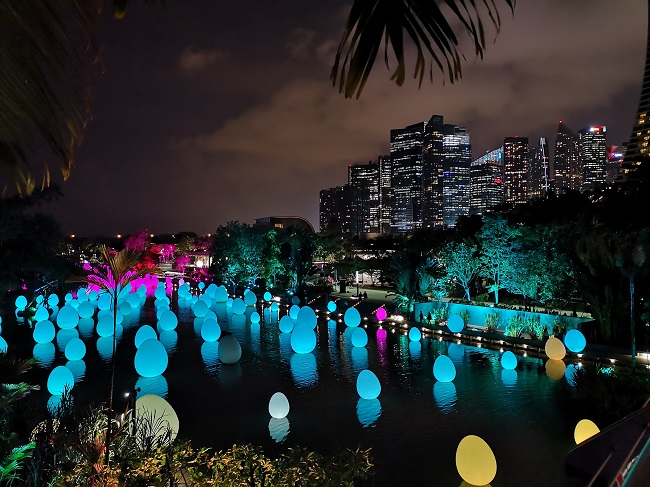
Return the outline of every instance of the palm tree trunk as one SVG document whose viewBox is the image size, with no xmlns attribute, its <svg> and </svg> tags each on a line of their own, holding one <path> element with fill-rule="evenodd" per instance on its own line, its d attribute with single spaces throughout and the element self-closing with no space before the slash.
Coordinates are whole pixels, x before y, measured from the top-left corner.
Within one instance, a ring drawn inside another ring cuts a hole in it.
<svg viewBox="0 0 650 487">
<path fill-rule="evenodd" d="M 109 395 L 107 417 L 107 432 L 106 441 L 105 464 L 108 468 L 110 456 L 110 446 L 112 431 L 112 418 L 113 404 L 114 388 L 115 366 L 116 336 L 117 302 L 117 285 L 114 291 L 113 308 L 113 337 L 112 344 L 111 367 L 111 374 L 109 390 Z"/>
<path fill-rule="evenodd" d="M 635 330 L 635 323 L 634 314 L 635 310 L 634 301 L 635 289 L 634 280 L 634 276 L 635 275 L 631 274 L 629 279 L 630 287 L 629 291 L 630 293 L 630 323 L 631 345 L 631 359 L 632 367 L 634 368 L 636 364 L 636 353 Z"/>
</svg>

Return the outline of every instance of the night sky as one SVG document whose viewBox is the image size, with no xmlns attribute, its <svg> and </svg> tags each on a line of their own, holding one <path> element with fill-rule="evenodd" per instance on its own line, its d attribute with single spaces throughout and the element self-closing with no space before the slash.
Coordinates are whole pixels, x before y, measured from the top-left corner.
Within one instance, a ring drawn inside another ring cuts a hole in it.
<svg viewBox="0 0 650 487">
<path fill-rule="evenodd" d="M 193 231 L 203 235 L 232 220 L 253 223 L 255 218 L 274 215 L 306 216 L 318 230 L 318 196 L 321 189 L 347 183 L 347 163 L 364 162 L 389 152 L 389 130 L 429 119 L 432 114 L 443 114 L 445 121 L 470 128 L 474 157 L 501 145 L 504 136 L 547 137 L 552 146 L 559 119 L 576 131 L 591 124 L 607 124 L 607 144 L 619 145 L 629 138 L 640 92 L 645 55 L 647 14 L 645 0 L 518 0 L 514 19 L 503 3 L 501 34 L 489 33 L 485 60 L 474 60 L 472 49 L 467 49 L 462 79 L 455 85 L 443 84 L 441 75 L 431 85 L 426 79 L 421 89 L 411 77 L 401 89 L 392 83 L 381 54 L 361 99 L 346 100 L 331 84 L 328 76 L 349 8 L 347 2 L 282 0 L 277 2 L 194 0 L 168 0 L 163 6 L 130 2 L 125 20 L 115 21 L 108 14 L 99 28 L 106 70 L 95 87 L 93 116 L 70 178 L 61 185 L 65 197 L 47 207 L 67 232 L 85 236 L 127 234 L 142 228 L 154 233 Z M 412 55 L 406 69 L 414 68 Z"/>
</svg>

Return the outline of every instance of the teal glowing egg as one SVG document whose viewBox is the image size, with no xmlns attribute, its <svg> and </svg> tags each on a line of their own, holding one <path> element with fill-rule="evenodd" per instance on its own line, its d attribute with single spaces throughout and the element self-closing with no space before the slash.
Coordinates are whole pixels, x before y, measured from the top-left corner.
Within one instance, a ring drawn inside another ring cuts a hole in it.
<svg viewBox="0 0 650 487">
<path fill-rule="evenodd" d="M 207 304 L 208 308 L 212 306 L 213 302 L 211 297 L 209 296 L 210 295 L 204 294 L 199 297 L 199 300 L 203 301 Z"/>
<path fill-rule="evenodd" d="M 354 347 L 365 347 L 368 342 L 368 337 L 365 329 L 356 327 L 354 330 L 351 337 L 351 342 Z"/>
<path fill-rule="evenodd" d="M 34 315 L 34 320 L 39 321 L 41 321 L 49 319 L 49 310 L 44 306 L 39 306 L 36 311 Z"/>
<path fill-rule="evenodd" d="M 96 301 L 98 297 L 98 291 L 96 290 L 92 290 L 88 292 L 88 300 L 91 301 Z"/>
<path fill-rule="evenodd" d="M 202 324 L 200 333 L 202 338 L 207 342 L 216 342 L 221 336 L 221 329 L 219 325 L 216 320 L 212 319 L 205 319 Z"/>
<path fill-rule="evenodd" d="M 280 392 L 274 393 L 269 402 L 268 408 L 270 415 L 274 418 L 280 419 L 286 417 L 289 412 L 290 408 L 288 399 L 284 393 Z"/>
<path fill-rule="evenodd" d="M 65 392 L 71 390 L 74 385 L 74 378 L 72 372 L 64 366 L 57 366 L 51 371 L 47 381 L 47 388 L 51 395 L 61 395 Z"/>
<path fill-rule="evenodd" d="M 452 333 L 459 333 L 463 330 L 464 326 L 464 322 L 461 316 L 457 314 L 452 314 L 454 315 L 449 316 L 448 320 L 447 325 L 449 329 Z"/>
<path fill-rule="evenodd" d="M 284 442 L 288 435 L 290 426 L 288 419 L 286 418 L 271 418 L 268 425 L 269 433 L 271 437 L 276 443 L 280 443 Z"/>
<path fill-rule="evenodd" d="M 165 288 L 159 285 L 155 290 L 154 292 L 154 296 L 156 299 L 160 299 L 166 297 L 166 292 Z"/>
<path fill-rule="evenodd" d="M 8 349 L 8 345 L 4 338 L 0 336 L 0 353 L 5 354 L 7 353 Z"/>
<path fill-rule="evenodd" d="M 156 316 L 157 320 L 160 320 L 161 317 L 164 312 L 169 310 L 170 309 L 169 306 L 165 305 L 160 305 L 160 306 L 156 308 Z"/>
<path fill-rule="evenodd" d="M 514 370 L 517 366 L 517 359 L 515 355 L 512 351 L 507 351 L 502 354 L 501 360 L 501 364 L 504 369 L 510 370 Z"/>
<path fill-rule="evenodd" d="M 361 398 L 370 400 L 378 398 L 381 392 L 381 385 L 376 375 L 371 371 L 366 369 L 361 371 L 357 377 L 356 386 L 358 394 Z"/>
<path fill-rule="evenodd" d="M 272 302 L 270 307 L 271 311 L 276 312 L 278 311 L 279 307 L 279 303 L 274 301 L 275 302 Z"/>
<path fill-rule="evenodd" d="M 69 360 L 65 365 L 71 372 L 73 376 L 74 382 L 77 383 L 83 380 L 85 375 L 86 369 L 86 365 L 83 360 L 79 359 L 80 360 Z"/>
<path fill-rule="evenodd" d="M 281 332 L 286 333 L 290 333 L 293 329 L 295 325 L 295 320 L 293 320 L 289 315 L 285 315 L 280 319 L 279 324 L 279 328 Z"/>
<path fill-rule="evenodd" d="M 97 334 L 101 337 L 108 337 L 113 335 L 115 331 L 114 327 L 113 318 L 112 316 L 102 316 L 98 321 L 96 328 Z"/>
<path fill-rule="evenodd" d="M 441 411 L 446 414 L 454 412 L 457 402 L 457 395 L 456 386 L 451 382 L 447 382 L 435 381 L 433 388 L 433 393 L 434 399 Z"/>
<path fill-rule="evenodd" d="M 251 323 L 256 324 L 260 323 L 261 318 L 258 312 L 256 311 L 252 312 L 250 318 Z"/>
<path fill-rule="evenodd" d="M 171 301 L 170 300 L 167 296 L 163 296 L 162 298 L 157 298 L 154 302 L 154 306 L 157 308 L 161 306 L 165 306 L 169 307 Z M 206 303 L 209 305 L 210 307 L 210 303 Z"/>
<path fill-rule="evenodd" d="M 83 359 L 86 353 L 86 346 L 83 341 L 79 338 L 72 338 L 66 345 L 64 354 L 67 359 L 71 361 L 75 361 Z"/>
<path fill-rule="evenodd" d="M 358 327 L 361 322 L 361 317 L 359 312 L 356 308 L 352 307 L 347 309 L 344 315 L 344 322 L 347 326 L 352 327 Z"/>
<path fill-rule="evenodd" d="M 316 346 L 317 339 L 316 334 L 311 326 L 304 324 L 296 324 L 291 333 L 291 346 L 294 351 L 299 354 L 303 354 L 312 352 Z"/>
<path fill-rule="evenodd" d="M 130 315 L 132 311 L 132 308 L 128 301 L 123 301 L 119 306 L 119 310 L 122 314 L 123 315 Z"/>
<path fill-rule="evenodd" d="M 36 343 L 47 343 L 52 342 L 55 336 L 56 332 L 54 325 L 51 321 L 47 320 L 43 320 L 36 323 L 33 333 L 33 337 Z"/>
<path fill-rule="evenodd" d="M 151 338 L 144 341 L 137 350 L 135 355 L 134 362 L 136 372 L 143 377 L 155 377 L 164 373 L 168 365 L 168 354 L 163 344 L 156 339 Z"/>
<path fill-rule="evenodd" d="M 299 305 L 300 303 L 300 298 L 298 296 L 294 295 L 291 300 L 292 305 Z"/>
<path fill-rule="evenodd" d="M 244 301 L 247 306 L 254 306 L 257 302 L 257 297 L 255 293 L 251 291 L 248 291 L 248 292 L 244 294 Z"/>
<path fill-rule="evenodd" d="M 313 309 L 309 306 L 305 306 L 300 308 L 298 314 L 296 318 L 296 323 L 303 323 L 308 325 L 312 327 L 312 329 L 316 328 L 317 324 L 317 318 L 316 314 Z"/>
<path fill-rule="evenodd" d="M 149 325 L 143 325 L 137 330 L 134 340 L 136 348 L 139 348 L 142 343 L 148 339 L 157 339 L 158 337 L 156 331 Z"/>
<path fill-rule="evenodd" d="M 409 331 L 408 336 L 410 341 L 416 341 L 414 342 L 420 341 L 422 337 L 421 332 L 417 327 L 412 327 Z"/>
<path fill-rule="evenodd" d="M 68 304 L 62 307 L 59 311 L 57 315 L 57 323 L 60 328 L 65 329 L 70 329 L 76 327 L 78 323 L 79 319 L 79 315 L 76 309 L 72 306 Z"/>
<path fill-rule="evenodd" d="M 27 305 L 27 300 L 25 296 L 21 295 L 19 295 L 15 300 L 15 307 L 20 310 L 25 309 Z"/>
<path fill-rule="evenodd" d="M 173 330 L 177 327 L 178 323 L 178 319 L 175 313 L 170 310 L 166 310 L 161 316 L 158 323 L 161 329 L 167 331 Z"/>
<path fill-rule="evenodd" d="M 226 306 L 230 308 L 232 308 L 233 302 L 234 302 L 233 298 L 228 297 L 226 301 Z"/>
<path fill-rule="evenodd" d="M 292 319 L 296 320 L 300 311 L 300 306 L 293 304 L 289 310 L 289 315 Z"/>
<path fill-rule="evenodd" d="M 444 382 L 449 382 L 453 381 L 456 375 L 456 369 L 454 364 L 448 356 L 444 355 L 439 355 L 436 359 L 434 363 L 433 370 L 434 377 L 439 381 Z"/>
<path fill-rule="evenodd" d="M 64 299 L 65 303 L 69 303 L 70 302 L 74 299 L 73 295 L 69 292 L 65 295 Z"/>
<path fill-rule="evenodd" d="M 329 301 L 327 305 L 327 310 L 330 312 L 335 312 L 337 308 L 337 306 L 335 302 L 333 301 Z"/>
<path fill-rule="evenodd" d="M 178 294 L 179 298 L 185 297 L 190 291 L 189 290 L 189 285 L 184 284 L 178 287 Z"/>
<path fill-rule="evenodd" d="M 209 306 L 203 301 L 198 300 L 192 307 L 195 316 L 201 318 L 205 316 L 209 309 Z"/>
<path fill-rule="evenodd" d="M 79 302 L 77 299 L 73 299 L 67 304 L 75 308 L 75 310 L 78 309 L 80 303 Z"/>
<path fill-rule="evenodd" d="M 291 373 L 295 384 L 299 387 L 313 387 L 317 385 L 318 381 L 318 374 L 316 358 L 313 353 L 303 353 L 305 354 L 293 353 L 289 359 Z"/>
<path fill-rule="evenodd" d="M 204 290 L 205 286 L 205 283 L 203 282 L 199 282 L 198 285 L 198 289 L 200 290 Z"/>
<path fill-rule="evenodd" d="M 146 284 L 143 283 L 139 285 L 137 289 L 137 295 L 138 293 L 141 297 L 145 297 L 146 296 L 147 288 Z"/>
<path fill-rule="evenodd" d="M 377 399 L 365 399 L 360 397 L 358 400 L 356 410 L 359 423 L 365 428 L 371 428 L 375 426 L 381 415 L 382 410 L 380 401 Z"/>
<path fill-rule="evenodd" d="M 216 290 L 214 294 L 214 298 L 216 302 L 221 303 L 225 303 L 228 299 L 228 292 L 224 285 L 220 285 Z"/>
<path fill-rule="evenodd" d="M 271 301 L 272 297 L 271 293 L 267 291 L 266 291 L 263 296 L 264 301 Z"/>
<path fill-rule="evenodd" d="M 36 298 L 36 303 L 40 305 L 43 301 L 44 298 L 43 295 L 38 295 Z"/>
<path fill-rule="evenodd" d="M 74 338 L 78 338 L 79 334 L 77 329 L 61 329 L 57 332 L 56 339 L 58 349 L 62 352 L 64 352 L 68 342 Z"/>
<path fill-rule="evenodd" d="M 59 303 L 59 296 L 56 294 L 50 294 L 47 299 L 48 305 L 53 306 L 57 306 Z"/>
<path fill-rule="evenodd" d="M 46 343 L 37 343 L 34 347 L 33 352 L 33 356 L 38 362 L 38 366 L 44 368 L 49 368 L 52 364 L 54 360 L 56 350 L 54 344 L 50 342 Z"/>
<path fill-rule="evenodd" d="M 586 346 L 586 340 L 583 334 L 579 330 L 575 329 L 570 329 L 566 334 L 564 339 L 564 343 L 567 349 L 575 353 L 579 353 L 583 351 Z"/>
<path fill-rule="evenodd" d="M 234 314 L 238 314 L 240 315 L 245 313 L 246 309 L 246 303 L 240 298 L 236 298 L 233 300 L 232 307 L 232 311 Z"/>
<path fill-rule="evenodd" d="M 140 305 L 141 303 L 140 298 L 141 300 L 140 296 L 137 292 L 135 293 L 131 293 L 127 298 L 126 302 L 131 306 L 132 310 L 136 310 Z"/>
<path fill-rule="evenodd" d="M 80 303 L 79 307 L 77 310 L 79 317 L 80 318 L 84 319 L 85 318 L 89 318 L 93 317 L 95 311 L 94 306 L 90 301 L 85 301 L 81 303 Z"/>
<path fill-rule="evenodd" d="M 77 290 L 77 299 L 80 303 L 83 302 L 88 301 L 87 291 L 85 287 L 84 289 L 83 287 Z"/>
<path fill-rule="evenodd" d="M 205 294 L 207 294 L 213 298 L 214 299 L 216 294 L 217 288 L 216 284 L 215 283 L 211 283 L 206 287 L 205 292 Z"/>
<path fill-rule="evenodd" d="M 239 361 L 242 354 L 242 350 L 240 345 L 235 336 L 231 335 L 225 335 L 220 339 L 219 344 L 219 350 L 218 352 L 220 361 L 225 364 L 233 364 Z"/>
<path fill-rule="evenodd" d="M 112 299 L 111 295 L 105 292 L 101 293 L 103 294 L 100 294 L 97 300 L 97 306 L 99 310 L 107 310 L 111 309 L 112 305 Z"/>
</svg>

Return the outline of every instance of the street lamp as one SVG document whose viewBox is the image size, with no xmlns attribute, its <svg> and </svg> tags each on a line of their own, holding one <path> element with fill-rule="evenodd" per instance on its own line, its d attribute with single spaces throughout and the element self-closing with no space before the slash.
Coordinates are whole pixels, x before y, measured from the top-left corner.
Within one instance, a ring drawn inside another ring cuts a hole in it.
<svg viewBox="0 0 650 487">
<path fill-rule="evenodd" d="M 358 298 L 359 296 L 359 274 L 358 269 L 356 272 L 355 270 L 356 286 L 357 289 L 356 294 Z"/>
</svg>

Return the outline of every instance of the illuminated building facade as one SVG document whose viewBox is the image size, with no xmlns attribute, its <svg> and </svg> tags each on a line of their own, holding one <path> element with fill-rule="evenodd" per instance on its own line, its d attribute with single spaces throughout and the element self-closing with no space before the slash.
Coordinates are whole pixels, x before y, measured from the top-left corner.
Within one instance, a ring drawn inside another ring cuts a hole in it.
<svg viewBox="0 0 650 487">
<path fill-rule="evenodd" d="M 582 173 L 579 161 L 578 138 L 569 127 L 568 128 L 561 120 L 558 125 L 555 146 L 553 164 L 553 168 L 554 190 L 558 192 L 568 189 L 575 191 L 579 191 L 582 184 Z"/>
<path fill-rule="evenodd" d="M 470 175 L 471 155 L 470 132 L 467 128 L 446 124 L 443 131 L 443 167 L 442 196 L 442 218 L 444 227 L 454 227 L 459 216 L 469 216 L 470 206 Z"/>
<path fill-rule="evenodd" d="M 489 152 L 472 162 L 470 166 L 470 215 L 482 215 L 504 202 L 503 167 L 503 146 Z"/>
<path fill-rule="evenodd" d="M 390 233 L 391 229 L 392 215 L 392 189 L 391 185 L 392 173 L 392 165 L 390 155 L 378 156 L 379 172 L 379 219 L 380 233 Z"/>
<path fill-rule="evenodd" d="M 549 150 L 546 138 L 540 137 L 538 144 L 531 149 L 529 161 L 527 184 L 527 197 L 529 200 L 546 197 L 549 194 L 550 184 Z"/>
<path fill-rule="evenodd" d="M 358 196 L 358 189 L 350 185 L 344 185 L 326 189 L 320 191 L 319 214 L 320 232 L 335 231 L 339 229 L 342 234 L 350 236 L 357 234 L 360 227 L 357 204 Z"/>
<path fill-rule="evenodd" d="M 618 177 L 621 166 L 624 160 L 625 148 L 618 146 L 611 146 L 608 148 L 608 152 L 607 175 L 607 183 L 612 183 L 616 181 Z"/>
<path fill-rule="evenodd" d="M 527 201 L 527 179 L 529 151 L 528 137 L 504 137 L 503 154 L 504 180 L 504 198 L 506 203 L 514 205 L 523 204 Z"/>
<path fill-rule="evenodd" d="M 428 228 L 432 228 L 443 225 L 443 182 L 444 174 L 443 163 L 444 151 L 443 147 L 445 124 L 444 126 L 443 117 L 438 115 L 433 115 L 430 119 L 426 126 L 423 149 L 423 212 L 422 210 L 423 227 Z"/>
<path fill-rule="evenodd" d="M 597 188 L 607 183 L 607 175 L 608 153 L 606 141 L 606 126 L 601 125 L 599 126 L 594 126 L 581 130 L 579 134 L 579 153 L 583 176 L 580 191 L 589 191 Z"/>
<path fill-rule="evenodd" d="M 353 203 L 356 208 L 358 227 L 354 233 L 356 234 L 365 233 L 379 233 L 380 225 L 380 163 L 377 161 L 372 161 L 366 164 L 350 164 L 348 167 L 348 184 L 357 190 L 353 192 L 357 200 Z"/>
</svg>

